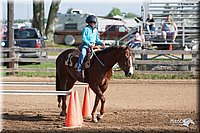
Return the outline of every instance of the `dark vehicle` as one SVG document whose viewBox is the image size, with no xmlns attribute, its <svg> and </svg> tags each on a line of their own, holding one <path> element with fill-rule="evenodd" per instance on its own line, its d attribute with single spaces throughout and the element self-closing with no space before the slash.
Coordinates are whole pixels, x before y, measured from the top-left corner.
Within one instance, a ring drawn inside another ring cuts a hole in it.
<svg viewBox="0 0 200 133">
<path fill-rule="evenodd" d="M 123 25 L 106 25 L 106 29 L 105 32 L 101 33 L 100 38 L 104 40 L 118 40 L 127 34 L 128 34 L 128 30 L 127 27 L 126 27 Z"/>
<path fill-rule="evenodd" d="M 39 30 L 35 28 L 27 28 L 23 27 L 19 29 L 14 29 L 14 42 L 15 40 L 14 46 L 16 46 L 24 48 L 45 48 L 46 46 L 45 42 L 46 38 L 43 38 L 41 35 Z M 41 52 L 20 52 L 19 55 L 20 53 L 19 57 L 24 58 L 36 58 L 47 57 L 47 52 L 39 51 Z M 6 32 L 4 32 L 3 39 L 1 42 L 2 47 L 9 47 L 9 43 L 8 45 L 7 40 Z"/>
</svg>

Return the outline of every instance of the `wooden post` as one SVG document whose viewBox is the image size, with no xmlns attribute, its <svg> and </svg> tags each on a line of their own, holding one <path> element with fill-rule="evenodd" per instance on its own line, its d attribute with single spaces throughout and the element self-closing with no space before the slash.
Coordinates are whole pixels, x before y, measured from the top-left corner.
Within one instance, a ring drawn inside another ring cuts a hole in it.
<svg viewBox="0 0 200 133">
<path fill-rule="evenodd" d="M 18 56 L 20 55 L 19 52 L 19 46 L 17 46 L 16 48 L 15 46 L 14 54 L 14 58 L 18 60 L 14 62 L 14 68 L 16 69 L 14 74 L 18 73 L 19 69 L 18 71 L 19 62 L 20 61 L 18 61 L 20 57 Z"/>
<path fill-rule="evenodd" d="M 191 68 L 191 70 L 194 76 L 196 74 L 195 70 L 196 71 L 198 65 L 194 65 L 196 66 L 192 65 Z M 192 53 L 192 61 L 197 61 L 197 53 L 193 54 L 195 53 Z"/>
<path fill-rule="evenodd" d="M 14 44 L 14 31 L 13 27 L 14 19 L 14 4 L 13 0 L 9 0 L 7 3 L 7 10 L 8 8 L 7 12 L 8 16 L 7 17 L 7 22 L 8 20 L 7 25 L 8 29 L 7 36 L 7 40 L 9 45 L 10 51 L 8 55 L 8 58 L 14 58 L 14 48 L 13 50 Z M 10 61 L 12 62 L 9 62 L 7 68 L 14 68 L 14 61 Z M 12 75 L 14 74 L 14 70 L 13 72 L 7 73 L 8 75 Z"/>
<path fill-rule="evenodd" d="M 148 60 L 148 55 L 144 53 L 142 53 L 141 56 L 141 60 Z M 148 70 L 148 66 L 150 65 L 144 64 L 142 66 L 142 70 Z M 143 48 L 142 51 L 145 51 Z"/>
<path fill-rule="evenodd" d="M 182 47 L 187 47 L 185 44 L 185 27 L 183 22 L 182 25 L 183 26 L 182 29 Z M 182 54 L 182 60 L 184 60 L 184 54 Z"/>
<path fill-rule="evenodd" d="M 117 47 L 119 44 L 119 40 L 116 40 Z"/>
</svg>

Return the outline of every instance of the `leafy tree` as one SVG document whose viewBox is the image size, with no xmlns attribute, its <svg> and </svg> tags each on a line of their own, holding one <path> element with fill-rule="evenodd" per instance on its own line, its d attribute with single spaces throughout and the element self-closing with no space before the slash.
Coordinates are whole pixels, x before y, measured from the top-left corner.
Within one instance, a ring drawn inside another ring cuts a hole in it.
<svg viewBox="0 0 200 133">
<path fill-rule="evenodd" d="M 70 14 L 73 9 L 74 8 L 70 8 L 67 10 L 67 14 Z"/>
<path fill-rule="evenodd" d="M 107 16 L 108 17 L 112 17 L 117 15 L 122 16 L 123 16 L 123 15 L 120 9 L 115 7 L 113 7 L 113 8 Z"/>
<path fill-rule="evenodd" d="M 130 13 L 130 12 L 126 14 L 125 17 L 126 18 L 133 18 L 139 16 L 133 13 Z"/>
<path fill-rule="evenodd" d="M 123 13 L 125 12 L 122 13 L 120 9 L 115 7 L 113 7 L 113 8 L 107 16 L 108 17 L 113 17 L 117 15 L 122 16 L 124 16 L 126 18 L 132 18 L 137 17 L 137 15 L 133 13 L 128 12 L 130 13 Z"/>
</svg>

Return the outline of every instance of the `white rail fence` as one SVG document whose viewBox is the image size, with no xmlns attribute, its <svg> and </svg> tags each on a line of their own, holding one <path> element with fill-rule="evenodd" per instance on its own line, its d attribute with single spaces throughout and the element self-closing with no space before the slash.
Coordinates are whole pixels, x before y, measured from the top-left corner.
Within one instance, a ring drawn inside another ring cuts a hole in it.
<svg viewBox="0 0 200 133">
<path fill-rule="evenodd" d="M 189 72 L 192 74 L 196 73 L 198 61 L 198 51 L 190 50 L 192 51 L 176 50 L 133 50 L 133 55 L 134 53 L 136 57 L 140 57 L 133 60 L 134 65 L 160 65 L 179 66 L 187 66 L 192 69 L 185 71 L 178 71 L 178 73 L 185 72 Z M 17 54 L 20 52 L 34 52 L 38 51 L 53 52 L 57 52 L 58 54 L 62 52 L 67 49 L 49 48 L 34 49 L 32 48 L 15 48 L 11 49 L 7 48 L 3 48 L 2 51 L 4 53 L 8 52 L 11 50 L 13 50 L 15 54 L 14 57 L 8 58 L 5 57 L 0 59 L 2 63 L 7 63 L 11 62 L 15 64 L 13 68 L 9 68 L 1 67 L 0 71 L 5 72 L 15 72 L 13 73 L 22 72 L 55 72 L 55 68 L 49 68 L 45 69 L 37 68 L 19 68 L 19 63 L 24 62 L 31 62 L 50 63 L 55 63 L 55 59 L 41 58 L 20 58 Z M 158 57 L 162 57 L 161 56 L 169 58 L 167 60 L 159 59 L 158 58 Z M 144 69 L 142 70 L 135 70 L 145 73 Z M 185 56 L 190 56 L 190 59 L 186 59 Z M 159 71 L 159 73 L 163 73 L 162 72 L 166 73 L 166 71 Z M 157 71 L 152 71 L 150 72 L 154 73 Z"/>
</svg>

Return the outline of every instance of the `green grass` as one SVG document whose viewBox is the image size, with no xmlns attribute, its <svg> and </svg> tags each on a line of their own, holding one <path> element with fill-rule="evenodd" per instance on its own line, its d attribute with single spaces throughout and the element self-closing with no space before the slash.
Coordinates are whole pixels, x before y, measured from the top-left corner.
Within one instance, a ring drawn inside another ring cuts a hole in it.
<svg viewBox="0 0 200 133">
<path fill-rule="evenodd" d="M 198 78 L 194 76 L 195 75 L 183 74 L 172 75 L 170 74 L 135 74 L 131 77 L 126 77 L 123 72 L 119 72 L 121 73 L 114 73 L 114 74 L 113 78 L 116 79 L 194 79 Z"/>
<path fill-rule="evenodd" d="M 54 72 L 20 72 L 16 74 L 18 75 L 16 76 L 20 76 L 35 77 L 55 77 L 56 75 L 56 73 Z M 21 68 L 39 68 L 43 69 L 54 68 L 56 67 L 56 64 L 50 63 L 43 63 L 39 65 L 23 65 L 18 67 Z"/>
<path fill-rule="evenodd" d="M 52 63 L 43 63 L 41 64 L 37 64 L 23 65 L 19 65 L 19 68 L 55 68 L 56 66 L 56 64 Z"/>
<path fill-rule="evenodd" d="M 47 47 L 50 48 L 61 48 L 66 49 L 73 48 L 77 48 L 77 46 L 73 46 L 62 44 L 55 44 L 47 43 Z M 56 56 L 60 54 L 59 52 L 48 52 L 48 55 L 52 56 Z"/>
<path fill-rule="evenodd" d="M 55 48 L 76 48 L 77 46 L 72 45 L 60 44 L 50 43 L 46 43 L 46 45 L 48 48 L 52 48 L 50 47 Z"/>
<path fill-rule="evenodd" d="M 195 79 L 196 77 L 192 75 L 186 74 L 179 74 L 175 75 L 169 74 L 136 74 L 132 76 L 132 79 Z"/>
<path fill-rule="evenodd" d="M 125 76 L 123 71 L 115 71 L 113 77 L 115 79 L 194 79 L 198 78 L 193 75 L 185 74 L 172 75 L 170 74 L 137 74 L 137 73 L 135 74 L 131 77 L 127 77 Z M 17 75 L 15 76 L 19 76 L 34 77 L 55 77 L 56 75 L 56 73 L 54 72 L 19 72 L 15 74 Z M 55 68 L 56 66 L 56 64 L 52 63 L 41 63 L 43 64 L 38 64 L 24 65 L 20 65 L 19 68 L 35 68 L 42 69 Z M 0 72 L 1 76 L 6 76 L 6 73 L 4 72 Z"/>
<path fill-rule="evenodd" d="M 56 73 L 54 72 L 20 72 L 16 74 L 16 76 L 20 76 L 33 77 L 56 77 Z"/>
<path fill-rule="evenodd" d="M 55 77 L 56 75 L 56 73 L 54 72 L 18 72 L 17 71 L 16 76 L 20 76 L 33 77 Z M 56 64 L 50 63 L 41 63 L 43 64 L 39 64 L 23 65 L 19 65 L 19 68 L 35 68 L 42 69 L 55 68 L 56 66 Z M 6 76 L 6 73 L 5 72 L 1 72 L 0 75 L 2 76 Z"/>
</svg>

